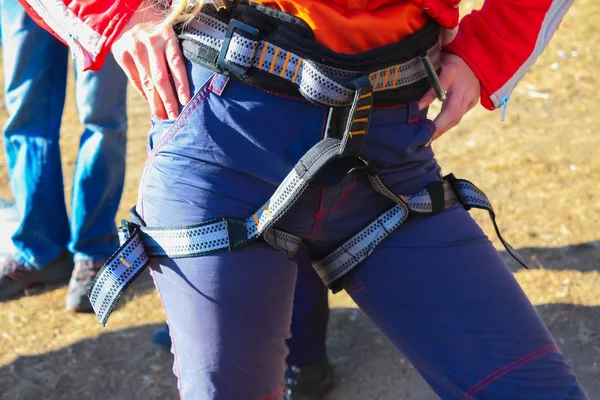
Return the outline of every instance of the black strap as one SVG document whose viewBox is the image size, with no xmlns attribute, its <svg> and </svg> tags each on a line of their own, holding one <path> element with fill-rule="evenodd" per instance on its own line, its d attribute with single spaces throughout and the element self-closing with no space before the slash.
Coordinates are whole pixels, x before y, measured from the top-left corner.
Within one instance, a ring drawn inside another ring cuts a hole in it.
<svg viewBox="0 0 600 400">
<path fill-rule="evenodd" d="M 372 85 L 367 75 L 351 82 L 350 85 L 356 90 L 352 104 L 349 110 L 342 137 L 340 152 L 340 157 L 360 156 L 368 131 L 373 105 L 373 96 Z"/>
<path fill-rule="evenodd" d="M 452 185 L 461 205 L 467 210 L 474 208 L 480 209 L 488 211 L 489 215 L 494 227 L 496 234 L 508 253 L 522 266 L 527 269 L 529 268 L 525 261 L 501 235 L 496 219 L 496 215 L 487 196 L 473 184 L 467 180 L 455 178 L 453 174 L 451 174 L 443 178 L 449 181 Z M 467 184 L 461 186 L 462 183 Z M 467 190 L 464 189 L 468 186 Z"/>
</svg>

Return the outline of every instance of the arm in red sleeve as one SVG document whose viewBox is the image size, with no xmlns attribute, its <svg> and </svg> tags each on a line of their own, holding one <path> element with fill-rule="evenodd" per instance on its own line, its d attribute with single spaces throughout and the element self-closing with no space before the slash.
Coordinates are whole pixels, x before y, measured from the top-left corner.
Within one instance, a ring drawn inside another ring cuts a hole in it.
<svg viewBox="0 0 600 400">
<path fill-rule="evenodd" d="M 41 26 L 69 46 L 75 57 L 79 60 L 78 66 L 84 70 L 96 70 L 100 69 L 113 42 L 129 19 L 143 1 L 140 0 L 19 0 L 29 15 Z"/>
<path fill-rule="evenodd" d="M 547 45 L 574 0 L 487 0 L 480 11 L 475 11 L 464 17 L 460 23 L 457 36 L 445 49 L 463 58 L 475 73 L 481 82 L 482 87 L 481 104 L 488 109 L 497 108 L 507 101 L 513 89 L 535 62 Z"/>
</svg>

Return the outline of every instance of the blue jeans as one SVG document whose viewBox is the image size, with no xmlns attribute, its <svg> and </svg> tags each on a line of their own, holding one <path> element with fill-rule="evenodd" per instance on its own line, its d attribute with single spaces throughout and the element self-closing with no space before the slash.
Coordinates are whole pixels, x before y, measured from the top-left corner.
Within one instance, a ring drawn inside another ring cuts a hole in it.
<svg viewBox="0 0 600 400">
<path fill-rule="evenodd" d="M 380 244 L 347 284 L 346 291 L 398 349 L 402 351 L 440 398 L 446 400 L 587 399 L 571 369 L 539 316 L 485 234 L 462 206 L 456 206 L 432 217 L 412 217 Z M 322 136 L 327 114 L 325 109 L 309 103 L 271 94 L 213 73 L 193 64 L 189 66 L 194 95 L 177 120 L 155 122 L 149 138 L 149 157 L 142 177 L 136 210 L 148 226 L 167 227 L 197 224 L 216 218 L 246 218 L 262 206 L 297 161 Z M 282 398 L 284 369 L 297 279 L 302 279 L 301 264 L 260 241 L 240 250 L 182 259 L 153 258 L 152 271 L 170 325 L 181 398 L 199 400 L 272 400 Z M 313 183 L 276 226 L 305 239 L 310 252 L 327 253 L 393 205 L 391 201 L 373 190 L 365 171 L 355 170 L 343 180 L 334 179 L 341 171 L 333 165 L 321 174 L 330 184 Z M 413 103 L 373 111 L 363 153 L 394 193 L 411 195 L 441 177 L 431 146 L 425 147 L 434 132 L 432 122 Z"/>
<path fill-rule="evenodd" d="M 65 98 L 69 57 L 68 48 L 33 22 L 16 0 L 0 0 L 2 46 L 4 70 L 5 101 L 9 116 L 4 129 L 4 139 L 10 183 L 21 221 L 11 237 L 16 249 L 15 259 L 31 268 L 41 269 L 66 249 L 75 254 L 75 260 L 102 260 L 110 255 L 118 244 L 115 219 L 124 183 L 127 121 L 126 110 L 126 77 L 112 57 L 108 58 L 105 67 L 99 72 L 77 73 L 75 83 L 76 102 L 80 121 L 84 126 L 74 172 L 70 221 L 66 211 L 59 142 L 59 134 Z"/>
</svg>

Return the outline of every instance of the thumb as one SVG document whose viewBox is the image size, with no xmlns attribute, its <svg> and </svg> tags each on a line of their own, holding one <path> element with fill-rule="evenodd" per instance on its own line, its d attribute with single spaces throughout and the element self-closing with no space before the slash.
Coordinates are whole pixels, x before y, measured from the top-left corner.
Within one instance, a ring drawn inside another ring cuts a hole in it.
<svg viewBox="0 0 600 400">
<path fill-rule="evenodd" d="M 426 108 L 437 98 L 437 94 L 434 88 L 432 86 L 432 88 L 428 90 L 425 94 L 418 102 L 418 106 L 419 110 L 422 110 Z"/>
</svg>

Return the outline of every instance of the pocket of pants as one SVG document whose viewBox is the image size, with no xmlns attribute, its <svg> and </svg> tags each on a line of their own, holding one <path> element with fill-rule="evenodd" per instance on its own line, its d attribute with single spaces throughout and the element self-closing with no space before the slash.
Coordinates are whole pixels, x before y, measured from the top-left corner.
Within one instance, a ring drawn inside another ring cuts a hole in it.
<svg viewBox="0 0 600 400">
<path fill-rule="evenodd" d="M 420 135 L 421 142 L 416 145 L 421 147 L 427 145 L 430 141 L 436 129 L 436 126 L 434 121 L 428 118 L 428 108 L 423 110 L 419 110 L 418 105 L 416 101 L 411 101 L 407 107 L 408 114 L 407 121 L 410 124 L 416 124 L 420 128 L 426 130 L 427 135 Z"/>
<path fill-rule="evenodd" d="M 208 70 L 194 65 L 189 66 L 188 76 L 191 85 L 197 87 L 190 101 L 181 109 L 178 118 L 172 119 L 162 120 L 153 115 L 151 118 L 152 127 L 148 139 L 148 149 L 149 157 L 154 157 L 158 152 L 166 144 L 179 132 L 191 115 L 202 103 L 211 91 L 211 82 L 217 73 Z M 197 68 L 201 68 L 200 72 Z"/>
</svg>

